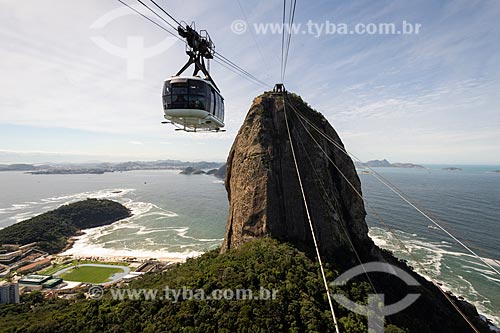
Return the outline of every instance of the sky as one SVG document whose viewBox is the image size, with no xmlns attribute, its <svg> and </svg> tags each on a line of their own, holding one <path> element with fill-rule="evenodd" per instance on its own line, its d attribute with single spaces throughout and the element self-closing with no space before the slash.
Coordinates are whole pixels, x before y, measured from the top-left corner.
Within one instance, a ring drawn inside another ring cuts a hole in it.
<svg viewBox="0 0 500 333">
<path fill-rule="evenodd" d="M 500 24 L 500 2 L 495 0 L 337 1 L 310 1 L 298 0 L 294 20 L 302 29 L 292 35 L 284 83 L 289 91 L 297 93 L 314 108 L 324 114 L 339 134 L 348 150 L 364 160 L 388 158 L 391 162 L 466 164 L 500 164 Z M 0 0 L 0 163 L 18 163 L 109 161 L 173 159 L 224 161 L 253 99 L 266 90 L 216 63 L 211 63 L 211 74 L 220 88 L 226 103 L 226 133 L 184 133 L 163 124 L 161 93 L 163 81 L 178 71 L 187 59 L 183 43 L 114 0 L 24 0 Z M 255 24 L 282 23 L 282 1 L 224 0 L 155 0 L 178 20 L 196 23 L 196 29 L 208 29 L 218 52 L 271 86 L 280 81 L 281 34 L 256 32 Z M 312 33 L 303 29 L 308 23 L 319 27 L 364 24 L 394 23 L 399 27 L 404 22 L 421 25 L 418 34 L 370 34 Z M 247 31 L 235 31 L 234 20 L 245 20 Z M 137 6 L 136 0 L 123 0 Z"/>
</svg>

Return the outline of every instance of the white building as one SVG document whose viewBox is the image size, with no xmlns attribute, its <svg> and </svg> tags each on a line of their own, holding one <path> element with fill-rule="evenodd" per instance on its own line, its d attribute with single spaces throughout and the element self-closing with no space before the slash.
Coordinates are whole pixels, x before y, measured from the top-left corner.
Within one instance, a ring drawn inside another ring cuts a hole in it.
<svg viewBox="0 0 500 333">
<path fill-rule="evenodd" d="M 0 304 L 16 304 L 20 303 L 19 292 L 19 284 L 17 283 L 0 283 Z"/>
</svg>

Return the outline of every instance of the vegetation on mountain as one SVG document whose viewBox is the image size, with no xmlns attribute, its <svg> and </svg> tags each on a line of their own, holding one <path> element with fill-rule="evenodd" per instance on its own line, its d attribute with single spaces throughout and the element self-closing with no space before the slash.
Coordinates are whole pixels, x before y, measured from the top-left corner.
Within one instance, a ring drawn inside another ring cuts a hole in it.
<svg viewBox="0 0 500 333">
<path fill-rule="evenodd" d="M 147 289 L 157 289 L 160 296 L 167 285 L 171 289 L 188 288 L 192 290 L 201 289 L 209 296 L 216 289 L 222 290 L 251 289 L 257 295 L 261 287 L 277 291 L 275 300 L 181 300 L 177 302 L 167 299 L 145 300 L 112 300 L 108 290 L 104 299 L 99 301 L 80 299 L 72 303 L 65 300 L 42 300 L 34 295 L 27 296 L 21 306 L 0 306 L 0 315 L 4 324 L 0 328 L 1 332 L 282 332 L 335 332 L 317 263 L 291 246 L 269 238 L 262 238 L 247 243 L 235 250 L 222 254 L 214 250 L 163 273 L 151 273 L 131 283 L 128 288 Z M 335 305 L 342 332 L 353 333 L 367 332 L 366 319 Z M 370 286 L 365 282 L 359 281 L 351 284 L 344 290 L 335 290 L 360 303 L 365 302 Z M 339 273 L 332 267 L 327 265 L 326 270 L 328 279 L 332 282 Z M 409 331 L 389 324 L 387 330 L 393 333 L 403 333 Z"/>
<path fill-rule="evenodd" d="M 77 202 L 62 206 L 56 209 L 12 225 L 0 230 L 0 244 L 14 244 L 23 245 L 36 242 L 41 249 L 51 254 L 60 252 L 66 245 L 69 238 L 75 235 L 82 229 L 92 228 L 110 224 L 131 215 L 130 210 L 119 203 L 110 200 L 100 199 L 89 199 Z"/>
</svg>

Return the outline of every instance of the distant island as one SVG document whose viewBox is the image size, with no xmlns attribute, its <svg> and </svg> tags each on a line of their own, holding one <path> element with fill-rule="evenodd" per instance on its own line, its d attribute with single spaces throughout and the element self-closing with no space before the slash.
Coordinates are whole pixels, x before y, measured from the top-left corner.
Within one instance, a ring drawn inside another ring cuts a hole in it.
<svg viewBox="0 0 500 333">
<path fill-rule="evenodd" d="M 204 174 L 208 175 L 212 175 L 216 177 L 221 179 L 225 178 L 226 170 L 226 164 L 225 164 L 216 169 L 212 169 L 205 172 L 205 171 L 191 167 L 188 167 L 184 169 L 180 172 L 180 174 L 187 175 L 204 175 Z"/>
<path fill-rule="evenodd" d="M 224 163 L 202 161 L 200 162 L 187 162 L 176 160 L 159 160 L 157 161 L 141 161 L 114 163 L 89 163 L 67 164 L 49 164 L 51 163 L 37 165 L 33 164 L 0 164 L 0 171 L 23 171 L 29 174 L 36 175 L 76 174 L 101 174 L 115 172 L 123 172 L 137 170 L 182 170 L 189 167 L 197 170 L 208 169 L 217 169 Z"/>
<path fill-rule="evenodd" d="M 40 249 L 50 254 L 59 253 L 65 248 L 70 237 L 77 235 L 83 229 L 92 228 L 107 225 L 131 216 L 130 210 L 124 206 L 114 201 L 103 199 L 89 199 L 62 206 L 56 209 L 12 225 L 0 230 L 0 244 L 9 244 L 24 245 L 36 242 Z"/>
<path fill-rule="evenodd" d="M 114 172 L 114 170 L 106 169 L 59 169 L 56 168 L 52 169 L 45 170 L 31 171 L 25 173 L 36 175 L 43 175 L 64 174 L 102 174 L 110 172 Z"/>
<path fill-rule="evenodd" d="M 194 167 L 188 167 L 186 168 L 180 172 L 180 174 L 189 175 L 195 175 L 206 174 L 206 172 L 202 170 L 193 168 Z"/>
<path fill-rule="evenodd" d="M 11 164 L 7 165 L 3 164 L 0 164 L 0 171 L 27 171 L 36 170 L 36 168 L 34 165 L 28 164 Z"/>
<path fill-rule="evenodd" d="M 442 170 L 453 171 L 460 171 L 464 170 L 462 168 L 454 167 L 445 167 L 447 168 L 443 168 Z"/>
<path fill-rule="evenodd" d="M 363 162 L 355 162 L 355 166 L 358 167 L 386 167 L 405 168 L 416 168 L 423 169 L 426 167 L 417 164 L 407 163 L 391 163 L 386 159 L 382 159 L 384 160 L 373 160 L 362 163 Z"/>
</svg>

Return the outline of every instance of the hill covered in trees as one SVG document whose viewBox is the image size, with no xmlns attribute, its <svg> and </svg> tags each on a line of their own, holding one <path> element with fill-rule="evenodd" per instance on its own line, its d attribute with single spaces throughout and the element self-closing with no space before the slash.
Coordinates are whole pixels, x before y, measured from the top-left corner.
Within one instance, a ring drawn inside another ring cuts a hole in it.
<svg viewBox="0 0 500 333">
<path fill-rule="evenodd" d="M 23 245 L 38 241 L 39 248 L 49 253 L 57 253 L 64 249 L 69 238 L 75 235 L 82 229 L 97 227 L 110 224 L 131 215 L 130 210 L 119 203 L 110 200 L 100 199 L 89 199 L 62 206 L 52 211 L 47 212 L 27 220 L 12 225 L 0 230 L 0 244 L 16 244 Z"/>
<path fill-rule="evenodd" d="M 193 290 L 202 289 L 208 294 L 217 289 L 252 289 L 256 295 L 261 287 L 277 291 L 275 300 L 199 300 L 193 299 L 174 302 L 168 299 L 144 300 L 112 300 L 108 290 L 100 301 L 80 299 L 73 304 L 65 300 L 42 300 L 31 294 L 21 306 L 0 306 L 0 315 L 4 324 L 0 327 L 0 332 L 335 332 L 317 263 L 293 247 L 268 238 L 252 241 L 224 254 L 219 254 L 219 250 L 214 250 L 163 273 L 151 273 L 131 283 L 128 288 L 146 289 L 152 288 L 162 292 L 167 285 L 171 289 L 189 288 Z M 367 332 L 366 319 L 336 305 L 342 332 Z M 341 292 L 355 301 L 363 303 L 370 288 L 367 282 L 357 281 Z M 327 277 L 332 282 L 339 273 L 331 266 L 327 265 Z M 393 325 L 386 325 L 386 332 L 401 333 L 408 331 Z"/>
<path fill-rule="evenodd" d="M 85 299 L 83 293 L 73 301 L 58 299 L 44 300 L 38 292 L 23 296 L 22 305 L 0 305 L 1 332 L 228 332 L 331 332 L 335 331 L 317 261 L 312 259 L 289 244 L 267 237 L 247 242 L 221 255 L 219 249 L 213 250 L 162 273 L 150 273 L 122 288 L 147 291 L 157 289 L 157 297 L 145 300 L 144 293 L 137 299 L 112 299 L 110 290 L 106 290 L 104 298 L 100 300 Z M 450 319 L 450 305 L 442 303 L 426 280 L 417 278 L 422 285 L 416 290 L 422 295 L 414 304 L 398 314 L 386 317 L 385 333 L 456 332 L 471 332 L 466 329 L 460 329 L 460 323 Z M 164 297 L 165 287 L 178 292 L 184 288 L 194 291 L 202 289 L 207 296 L 215 290 L 251 289 L 254 295 L 258 294 L 261 287 L 270 290 L 276 290 L 276 298 L 264 300 L 244 299 L 188 299 Z M 340 331 L 344 333 L 368 333 L 366 317 L 353 313 L 334 302 L 333 306 L 339 322 Z M 356 303 L 366 304 L 372 288 L 366 279 L 359 277 L 343 287 L 330 287 L 330 293 L 344 295 Z M 386 291 L 386 304 L 395 303 L 408 294 L 408 286 L 390 275 L 385 274 L 374 281 L 378 290 Z M 343 270 L 328 260 L 325 265 L 327 281 L 333 282 Z M 400 262 L 389 262 L 410 272 L 408 267 Z M 479 332 L 489 332 L 483 323 Z"/>
</svg>

